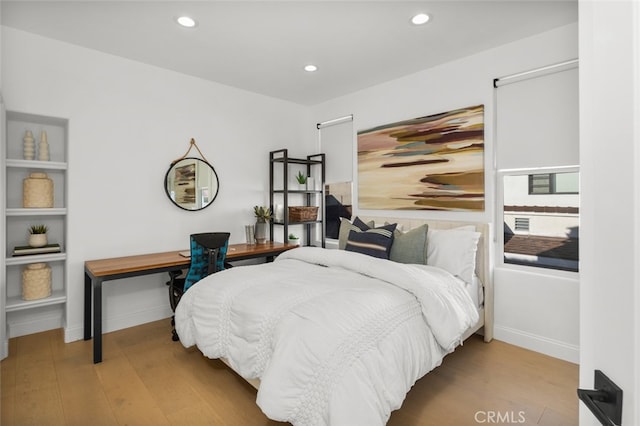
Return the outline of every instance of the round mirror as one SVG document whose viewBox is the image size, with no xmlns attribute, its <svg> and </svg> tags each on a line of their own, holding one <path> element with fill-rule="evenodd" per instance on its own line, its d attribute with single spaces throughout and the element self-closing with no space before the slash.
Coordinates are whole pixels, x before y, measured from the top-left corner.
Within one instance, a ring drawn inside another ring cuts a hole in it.
<svg viewBox="0 0 640 426">
<path fill-rule="evenodd" d="M 198 158 L 184 158 L 172 163 L 165 177 L 165 189 L 168 197 L 175 205 L 185 210 L 194 211 L 203 209 L 212 203 L 218 194 L 219 186 L 218 176 L 212 166 L 207 162 Z"/>
</svg>

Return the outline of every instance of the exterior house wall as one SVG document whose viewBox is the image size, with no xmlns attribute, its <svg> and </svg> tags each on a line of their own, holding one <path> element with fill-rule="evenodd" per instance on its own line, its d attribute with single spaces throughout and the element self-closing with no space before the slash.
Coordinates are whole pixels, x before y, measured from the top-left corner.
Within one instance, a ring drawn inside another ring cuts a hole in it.
<svg viewBox="0 0 640 426">
<path fill-rule="evenodd" d="M 516 234 L 526 234 L 555 237 L 560 237 L 577 236 L 575 229 L 579 222 L 579 215 L 563 214 L 527 213 L 528 212 L 508 213 L 505 212 L 504 219 L 505 225 Z M 529 219 L 529 229 L 525 231 L 518 230 L 516 226 L 516 220 L 522 218 Z"/>
<path fill-rule="evenodd" d="M 525 209 L 516 212 L 505 209 L 504 220 L 506 226 L 515 233 L 523 233 L 537 235 L 558 237 L 577 236 L 577 228 L 579 224 L 579 214 L 551 213 L 529 211 Z M 579 208 L 579 194 L 529 194 L 528 183 L 528 174 L 505 177 L 504 190 L 504 206 L 565 207 L 574 207 Z M 515 224 L 516 218 L 529 218 L 529 231 L 518 231 Z"/>
</svg>

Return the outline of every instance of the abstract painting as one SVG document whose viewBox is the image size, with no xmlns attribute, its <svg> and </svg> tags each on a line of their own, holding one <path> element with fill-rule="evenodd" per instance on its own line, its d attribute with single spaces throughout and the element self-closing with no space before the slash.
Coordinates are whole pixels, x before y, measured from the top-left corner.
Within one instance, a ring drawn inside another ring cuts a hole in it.
<svg viewBox="0 0 640 426">
<path fill-rule="evenodd" d="M 194 161 L 193 163 L 174 168 L 175 172 L 175 177 L 174 181 L 175 189 L 175 199 L 178 204 L 190 206 L 191 205 L 195 205 L 196 199 L 196 165 Z"/>
<path fill-rule="evenodd" d="M 358 209 L 404 210 L 439 210 L 484 211 L 484 105 L 479 105 L 389 124 L 358 132 Z"/>
</svg>

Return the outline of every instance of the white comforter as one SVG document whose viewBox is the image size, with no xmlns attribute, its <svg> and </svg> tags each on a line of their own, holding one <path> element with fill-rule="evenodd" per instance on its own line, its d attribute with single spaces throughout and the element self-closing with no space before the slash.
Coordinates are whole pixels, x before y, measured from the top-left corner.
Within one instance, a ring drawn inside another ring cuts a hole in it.
<svg viewBox="0 0 640 426">
<path fill-rule="evenodd" d="M 452 351 L 460 341 L 462 334 L 478 321 L 478 313 L 462 283 L 445 271 L 434 267 L 400 264 L 351 252 L 308 247 L 302 247 L 282 253 L 273 263 L 232 268 L 212 275 L 195 284 L 183 296 L 175 312 L 176 329 L 184 347 L 195 345 L 209 358 L 225 357 L 233 368 L 246 379 L 261 378 L 256 402 L 269 418 L 298 425 L 384 425 L 393 410 L 398 409 L 414 382 L 440 364 L 444 355 Z"/>
</svg>

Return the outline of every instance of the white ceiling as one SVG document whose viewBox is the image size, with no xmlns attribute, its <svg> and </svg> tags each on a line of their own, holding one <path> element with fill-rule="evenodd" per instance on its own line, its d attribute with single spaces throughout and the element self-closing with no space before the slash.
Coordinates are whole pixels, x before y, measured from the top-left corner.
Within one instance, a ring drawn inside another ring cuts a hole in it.
<svg viewBox="0 0 640 426">
<path fill-rule="evenodd" d="M 254 92 L 306 105 L 311 105 L 409 74 L 483 50 L 577 21 L 578 8 L 577 0 L 441 1 L 258 1 L 53 1 L 0 1 L 1 23 L 7 26 Z M 199 21 L 195 29 L 180 28 L 173 20 L 184 13 Z M 432 19 L 425 26 L 414 26 L 408 21 L 416 12 L 428 12 Z M 320 69 L 314 73 L 303 72 L 303 65 L 313 62 Z"/>
</svg>

